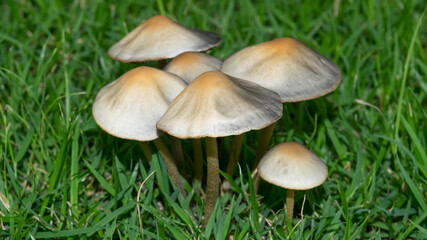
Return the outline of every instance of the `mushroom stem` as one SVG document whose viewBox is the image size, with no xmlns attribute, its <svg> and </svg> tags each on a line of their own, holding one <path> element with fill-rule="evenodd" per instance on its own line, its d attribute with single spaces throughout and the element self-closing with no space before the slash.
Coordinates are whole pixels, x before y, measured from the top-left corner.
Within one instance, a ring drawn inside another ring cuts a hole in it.
<svg viewBox="0 0 427 240">
<path fill-rule="evenodd" d="M 204 219 L 204 225 L 206 226 L 213 211 L 215 207 L 216 201 L 218 195 L 220 178 L 219 180 L 219 169 L 218 154 L 216 138 L 207 137 L 206 140 L 207 167 L 208 168 L 207 183 L 207 192 L 205 208 Z"/>
<path fill-rule="evenodd" d="M 257 166 L 262 157 L 264 156 L 268 149 L 268 144 L 270 139 L 273 134 L 273 133 L 275 126 L 276 123 L 274 123 L 265 128 L 264 129 L 263 128 L 261 132 L 260 141 L 257 150 L 253 167 L 254 170 Z"/>
<path fill-rule="evenodd" d="M 293 214 L 294 202 L 294 190 L 290 189 L 287 189 L 286 204 L 286 208 L 289 220 L 292 225 Z M 285 220 L 285 224 L 284 224 L 286 227 L 286 217 Z"/>
<path fill-rule="evenodd" d="M 203 153 L 202 149 L 201 140 L 199 139 L 194 139 L 193 138 L 192 143 L 194 154 L 194 161 L 195 177 L 198 182 L 201 183 L 203 178 Z"/>
<path fill-rule="evenodd" d="M 233 136 L 232 147 L 226 172 L 232 178 L 235 171 L 238 160 L 239 155 L 240 153 L 242 142 L 243 134 L 241 134 Z"/>
<path fill-rule="evenodd" d="M 257 172 L 252 176 L 254 176 L 253 178 L 254 186 L 254 190 L 256 194 L 259 188 L 260 182 L 260 177 L 258 172 Z"/>
<path fill-rule="evenodd" d="M 151 149 L 148 143 L 149 142 L 142 141 L 138 141 L 141 148 L 145 157 L 149 164 L 150 162 L 151 164 L 151 159 L 152 153 Z"/>
<path fill-rule="evenodd" d="M 175 137 L 172 136 L 170 137 L 171 141 L 171 148 L 173 155 L 174 156 L 175 156 L 176 165 L 183 165 L 185 161 L 184 160 L 184 156 L 182 148 L 181 139 L 179 139 Z"/>
<path fill-rule="evenodd" d="M 166 165 L 167 171 L 172 182 L 176 188 L 178 188 L 181 193 L 186 198 L 186 194 L 184 190 L 184 187 L 180 179 L 179 173 L 175 163 L 173 159 L 172 155 L 166 145 L 161 139 L 162 138 L 158 138 L 154 140 L 154 144 L 155 144 Z"/>
<path fill-rule="evenodd" d="M 163 69 L 166 65 L 167 64 L 166 59 L 162 59 L 158 61 L 158 67 L 159 69 Z"/>
</svg>

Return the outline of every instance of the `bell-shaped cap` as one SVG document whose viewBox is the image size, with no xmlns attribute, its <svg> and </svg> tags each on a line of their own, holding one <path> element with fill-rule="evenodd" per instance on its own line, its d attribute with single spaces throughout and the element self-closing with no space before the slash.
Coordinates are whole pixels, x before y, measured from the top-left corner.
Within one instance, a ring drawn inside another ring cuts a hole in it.
<svg viewBox="0 0 427 240">
<path fill-rule="evenodd" d="M 282 114 L 282 105 L 279 95 L 254 83 L 240 79 L 234 78 L 220 72 L 209 71 L 202 74 L 192 81 L 177 97 L 171 104 L 169 108 L 157 124 L 158 128 L 176 137 L 181 138 L 220 137 L 240 134 L 255 129 L 260 129 L 265 127 L 278 120 Z"/>
<path fill-rule="evenodd" d="M 286 142 L 280 144 L 269 150 L 259 163 L 257 169 L 261 178 L 270 183 L 287 189 L 300 190 L 310 189 L 322 184 L 325 180 L 328 174 L 327 166 L 318 156 L 300 144 L 295 142 Z"/>
<path fill-rule="evenodd" d="M 300 42 L 291 38 L 279 38 L 274 40 L 247 47 L 235 53 L 225 60 L 222 66 L 221 71 L 231 76 L 252 81 L 264 87 L 279 93 L 283 102 L 293 102 L 306 100 L 316 98 L 324 95 L 334 90 L 338 85 L 341 79 L 341 73 L 339 69 L 335 64 L 312 49 Z"/>
<path fill-rule="evenodd" d="M 220 71 L 221 66 L 223 61 L 213 56 L 208 55 L 203 53 L 195 52 L 186 52 L 179 55 L 173 59 L 162 69 L 168 72 L 173 73 L 181 77 L 188 84 L 201 74 L 208 71 Z"/>
<path fill-rule="evenodd" d="M 221 38 L 217 35 L 213 33 L 186 27 L 175 22 L 164 16 L 159 15 L 150 18 L 137 27 L 109 49 L 108 54 L 114 59 L 124 62 L 137 62 L 148 61 L 172 58 L 184 52 L 191 51 L 204 51 L 220 44 Z"/>
<path fill-rule="evenodd" d="M 118 79 L 102 88 L 98 93 L 94 102 L 92 111 L 96 123 L 105 131 L 114 136 L 121 138 L 142 141 L 149 141 L 158 138 L 160 133 L 156 127 L 156 123 L 165 112 L 172 101 L 186 86 L 185 82 L 177 76 L 151 67 L 138 67 L 127 72 Z"/>
</svg>

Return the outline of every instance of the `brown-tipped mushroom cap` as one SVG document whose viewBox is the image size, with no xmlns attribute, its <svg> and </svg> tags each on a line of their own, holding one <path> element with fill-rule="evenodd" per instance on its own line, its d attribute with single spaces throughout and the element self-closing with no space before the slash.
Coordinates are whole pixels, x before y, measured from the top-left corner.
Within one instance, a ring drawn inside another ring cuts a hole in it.
<svg viewBox="0 0 427 240">
<path fill-rule="evenodd" d="M 240 79 L 234 78 L 220 72 L 209 71 L 202 74 L 195 79 L 183 90 L 171 104 L 169 108 L 157 124 L 158 128 L 176 137 L 181 138 L 220 137 L 240 134 L 255 129 L 260 129 L 278 120 L 282 114 L 282 105 L 279 95 L 254 83 Z"/>
<path fill-rule="evenodd" d="M 213 33 L 186 27 L 175 22 L 164 16 L 155 16 L 150 18 L 137 27 L 109 49 L 108 54 L 114 59 L 124 62 L 132 62 L 158 60 L 172 58 L 184 52 L 191 51 L 204 51 L 220 44 L 221 38 L 217 35 Z"/>
<path fill-rule="evenodd" d="M 206 54 L 195 52 L 186 52 L 179 55 L 173 59 L 165 66 L 163 70 L 177 75 L 184 79 L 184 81 L 188 84 L 201 74 L 208 71 L 220 71 L 221 66 L 223 61 L 215 57 Z"/>
<path fill-rule="evenodd" d="M 235 53 L 225 60 L 222 66 L 221 71 L 231 76 L 252 81 L 264 87 L 279 93 L 283 102 L 293 102 L 306 100 L 316 98 L 324 95 L 334 90 L 338 85 L 341 79 L 341 74 L 339 69 L 335 64 L 312 49 L 300 42 L 291 38 L 279 38 L 274 40 L 247 47 Z"/>
<path fill-rule="evenodd" d="M 102 88 L 98 93 L 94 102 L 92 111 L 96 123 L 104 130 L 110 134 L 117 137 L 134 140 L 145 141 L 153 140 L 159 137 L 159 133 L 156 127 L 156 123 L 164 113 L 174 98 L 184 89 L 186 85 L 182 79 L 175 75 L 150 67 L 139 67 L 129 71 L 113 82 Z"/>
<path fill-rule="evenodd" d="M 258 171 L 261 178 L 270 183 L 288 189 L 299 190 L 310 189 L 322 184 L 325 180 L 328 174 L 327 166 L 325 164 L 319 157 L 303 146 L 295 142 L 285 142 L 287 143 L 282 143 L 276 146 L 266 153 L 259 163 L 258 167 Z"/>
</svg>

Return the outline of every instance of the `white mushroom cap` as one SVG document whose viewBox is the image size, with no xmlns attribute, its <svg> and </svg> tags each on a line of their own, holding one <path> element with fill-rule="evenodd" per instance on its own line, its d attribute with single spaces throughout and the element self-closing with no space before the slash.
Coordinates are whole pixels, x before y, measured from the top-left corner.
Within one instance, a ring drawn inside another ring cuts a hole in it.
<svg viewBox="0 0 427 240">
<path fill-rule="evenodd" d="M 195 29 L 188 28 L 177 23 L 164 16 L 155 16 L 150 18 L 137 27 L 109 49 L 108 54 L 114 59 L 124 62 L 132 62 L 158 60 L 172 58 L 183 52 L 192 51 L 204 51 L 220 44 L 221 38 L 217 35 L 213 33 Z"/>
<path fill-rule="evenodd" d="M 293 102 L 306 100 L 316 98 L 324 95 L 334 90 L 338 85 L 341 79 L 341 74 L 339 69 L 335 64 L 312 49 L 300 42 L 291 38 L 279 38 L 274 40 L 247 47 L 235 53 L 225 60 L 222 66 L 221 71 L 231 76 L 252 81 L 264 87 L 276 92 L 281 96 L 282 102 Z"/>
<path fill-rule="evenodd" d="M 276 146 L 266 153 L 266 154 L 261 160 L 257 168 L 261 178 L 270 183 L 287 189 L 300 190 L 310 189 L 322 184 L 325 180 L 328 174 L 327 166 L 325 164 L 319 157 L 303 146 L 295 142 L 285 142 L 287 143 L 282 143 Z"/>
<path fill-rule="evenodd" d="M 163 70 L 177 75 L 184 79 L 184 81 L 188 84 L 201 74 L 208 71 L 220 71 L 221 65 L 222 65 L 222 61 L 216 57 L 201 53 L 197 52 L 186 52 L 179 55 L 173 59 L 165 66 Z"/>
<path fill-rule="evenodd" d="M 220 72 L 209 71 L 202 74 L 192 81 L 177 97 L 171 104 L 169 108 L 157 124 L 158 128 L 176 137 L 181 138 L 220 137 L 240 134 L 255 129 L 260 129 L 265 127 L 278 120 L 282 114 L 282 105 L 279 95 L 254 83 L 240 79 L 234 78 Z"/>
<path fill-rule="evenodd" d="M 158 138 L 160 133 L 156 128 L 156 123 L 164 113 L 174 98 L 184 89 L 186 85 L 182 79 L 175 75 L 150 67 L 139 67 L 129 71 L 113 82 L 102 88 L 98 93 L 94 102 L 92 111 L 96 123 L 105 131 L 114 136 L 127 139 L 143 141 L 149 141 Z"/>
</svg>

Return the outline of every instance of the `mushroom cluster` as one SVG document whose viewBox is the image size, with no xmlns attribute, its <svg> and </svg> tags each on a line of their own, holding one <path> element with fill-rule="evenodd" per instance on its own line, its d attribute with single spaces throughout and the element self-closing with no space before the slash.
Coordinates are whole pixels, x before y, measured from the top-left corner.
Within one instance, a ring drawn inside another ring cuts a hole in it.
<svg viewBox="0 0 427 240">
<path fill-rule="evenodd" d="M 172 183 L 185 197 L 186 193 L 176 163 L 183 161 L 184 155 L 171 153 L 161 135 L 169 135 L 171 144 L 182 151 L 179 141 L 173 139 L 193 139 L 195 177 L 198 182 L 203 182 L 203 155 L 201 139 L 205 139 L 207 163 L 207 190 L 203 224 L 206 225 L 214 209 L 218 194 L 220 182 L 217 137 L 236 136 L 227 172 L 232 176 L 234 171 L 243 133 L 253 130 L 263 129 L 254 164 L 258 169 L 260 176 L 268 182 L 292 189 L 292 184 L 276 183 L 275 178 L 282 175 L 295 185 L 298 179 L 307 177 L 286 174 L 295 174 L 299 171 L 307 174 L 315 162 L 321 162 L 312 152 L 302 152 L 305 148 L 295 143 L 285 143 L 274 148 L 261 159 L 268 149 L 268 143 L 274 129 L 274 123 L 282 117 L 283 102 L 302 101 L 322 96 L 334 90 L 340 82 L 341 74 L 336 65 L 312 49 L 296 40 L 289 38 L 281 38 L 247 47 L 235 53 L 224 61 L 204 53 L 199 53 L 221 44 L 221 38 L 214 33 L 186 27 L 164 16 L 154 16 L 145 21 L 109 49 L 108 54 L 114 59 L 124 62 L 164 61 L 173 57 L 167 65 L 156 68 L 142 66 L 131 70 L 101 89 L 97 95 L 93 105 L 93 115 L 96 122 L 103 130 L 116 137 L 139 141 L 147 159 L 151 154 L 146 142 L 153 141 L 165 163 Z M 324 180 L 327 175 L 327 165 L 323 165 L 319 179 Z M 266 164 L 278 164 L 289 160 L 280 167 Z M 289 214 L 292 207 L 287 202 Z M 292 190 L 288 190 L 288 195 L 294 194 Z M 318 180 L 314 185 L 320 185 Z"/>
</svg>

